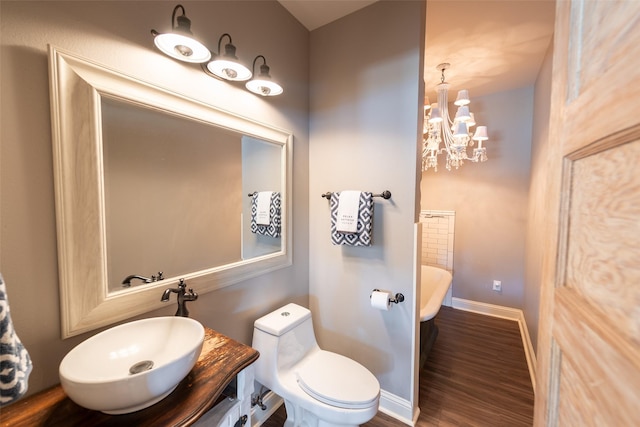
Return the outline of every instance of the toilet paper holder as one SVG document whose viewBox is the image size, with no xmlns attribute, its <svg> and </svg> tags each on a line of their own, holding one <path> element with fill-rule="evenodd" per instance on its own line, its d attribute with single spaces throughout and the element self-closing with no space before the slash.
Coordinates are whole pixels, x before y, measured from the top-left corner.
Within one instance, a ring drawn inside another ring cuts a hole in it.
<svg viewBox="0 0 640 427">
<path fill-rule="evenodd" d="M 389 303 L 393 303 L 397 304 L 404 301 L 405 298 L 403 294 L 401 293 L 396 293 L 394 298 L 389 298 Z M 381 290 L 379 289 L 373 289 L 372 293 L 373 292 L 378 292 Z M 371 294 L 370 297 L 371 299 Z"/>
</svg>

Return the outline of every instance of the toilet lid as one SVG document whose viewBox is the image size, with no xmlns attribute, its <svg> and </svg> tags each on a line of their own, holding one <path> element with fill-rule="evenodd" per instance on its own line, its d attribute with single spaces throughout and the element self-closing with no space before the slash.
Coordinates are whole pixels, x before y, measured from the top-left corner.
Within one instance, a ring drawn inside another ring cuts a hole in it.
<svg viewBox="0 0 640 427">
<path fill-rule="evenodd" d="M 316 399 L 329 405 L 347 408 L 367 408 L 378 398 L 380 389 L 379 384 L 375 376 L 359 363 L 338 354 L 326 351 L 319 351 L 311 357 L 297 372 L 298 383 L 305 392 Z"/>
</svg>

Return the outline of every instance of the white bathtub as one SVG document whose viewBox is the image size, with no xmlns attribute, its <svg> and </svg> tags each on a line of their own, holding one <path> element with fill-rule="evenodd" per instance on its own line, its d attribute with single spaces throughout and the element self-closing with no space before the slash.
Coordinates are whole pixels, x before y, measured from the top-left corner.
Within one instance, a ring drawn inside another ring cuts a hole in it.
<svg viewBox="0 0 640 427">
<path fill-rule="evenodd" d="M 452 276 L 449 271 L 435 267 L 423 265 L 421 268 L 421 288 L 420 321 L 423 322 L 430 320 L 437 314 L 447 294 L 452 282 Z"/>
</svg>

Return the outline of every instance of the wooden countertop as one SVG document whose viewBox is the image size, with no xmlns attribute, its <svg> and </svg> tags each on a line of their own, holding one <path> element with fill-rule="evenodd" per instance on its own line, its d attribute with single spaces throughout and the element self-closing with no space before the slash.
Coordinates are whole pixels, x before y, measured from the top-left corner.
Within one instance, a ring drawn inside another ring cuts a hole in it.
<svg viewBox="0 0 640 427">
<path fill-rule="evenodd" d="M 168 397 L 150 407 L 130 414 L 118 415 L 110 415 L 80 407 L 68 398 L 60 384 L 18 401 L 0 410 L 0 426 L 7 427 L 63 426 L 68 427 L 79 426 L 189 426 L 215 405 L 223 390 L 241 370 L 253 363 L 259 357 L 259 353 L 254 349 L 229 338 L 209 328 L 205 328 L 205 336 L 202 352 L 193 369 Z"/>
</svg>

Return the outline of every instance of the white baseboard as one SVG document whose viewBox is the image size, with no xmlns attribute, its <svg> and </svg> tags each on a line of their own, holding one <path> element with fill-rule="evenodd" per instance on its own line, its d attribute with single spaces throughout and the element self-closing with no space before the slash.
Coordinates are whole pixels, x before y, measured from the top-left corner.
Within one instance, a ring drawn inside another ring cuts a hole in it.
<svg viewBox="0 0 640 427">
<path fill-rule="evenodd" d="M 518 322 L 529 372 L 534 392 L 536 389 L 536 357 L 528 331 L 523 311 L 519 309 L 474 301 L 453 297 L 452 302 L 453 308 L 490 316 L 516 321 Z"/>
<path fill-rule="evenodd" d="M 521 310 L 509 307 L 502 306 L 485 303 L 453 297 L 452 300 L 452 304 L 453 308 L 496 317 L 517 321 L 520 317 Z"/>
<path fill-rule="evenodd" d="M 535 395 L 536 389 L 536 365 L 537 365 L 535 352 L 531 340 L 525 320 L 524 313 L 520 310 L 520 317 L 518 321 L 522 338 L 524 350 L 531 379 L 533 390 Z"/>
<path fill-rule="evenodd" d="M 379 411 L 396 419 L 410 426 L 415 426 L 420 412 L 419 407 L 413 408 L 410 402 L 384 390 L 381 389 Z"/>
</svg>

